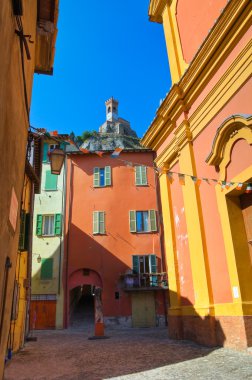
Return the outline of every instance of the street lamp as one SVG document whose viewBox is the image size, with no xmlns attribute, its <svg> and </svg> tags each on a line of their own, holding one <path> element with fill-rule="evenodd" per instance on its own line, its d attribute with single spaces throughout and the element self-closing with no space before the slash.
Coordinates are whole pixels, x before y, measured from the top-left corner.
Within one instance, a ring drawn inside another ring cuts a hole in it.
<svg viewBox="0 0 252 380">
<path fill-rule="evenodd" d="M 56 148 L 50 153 L 49 159 L 50 158 L 51 169 L 51 173 L 56 175 L 60 175 L 61 169 L 64 161 L 65 155 L 64 151 L 62 149 Z"/>
<path fill-rule="evenodd" d="M 42 261 L 40 254 L 34 253 L 31 255 L 37 256 L 37 263 L 41 263 L 41 259 Z"/>
</svg>

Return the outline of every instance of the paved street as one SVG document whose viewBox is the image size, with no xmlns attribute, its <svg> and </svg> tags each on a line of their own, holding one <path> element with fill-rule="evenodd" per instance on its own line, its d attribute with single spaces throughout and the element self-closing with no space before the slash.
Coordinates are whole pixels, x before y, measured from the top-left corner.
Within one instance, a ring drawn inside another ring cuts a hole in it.
<svg viewBox="0 0 252 380">
<path fill-rule="evenodd" d="M 88 340 L 88 336 L 92 336 L 91 331 L 82 332 L 77 330 L 36 332 L 37 342 L 29 342 L 24 349 L 17 354 L 7 365 L 5 372 L 5 380 L 33 380 L 37 379 L 78 380 L 99 380 L 103 379 L 132 380 L 153 379 L 157 380 L 178 379 L 226 379 L 231 380 L 252 379 L 252 355 L 227 349 L 209 349 L 191 343 L 168 340 L 166 328 L 156 329 L 110 329 L 105 332 L 110 338 L 102 340 Z"/>
</svg>

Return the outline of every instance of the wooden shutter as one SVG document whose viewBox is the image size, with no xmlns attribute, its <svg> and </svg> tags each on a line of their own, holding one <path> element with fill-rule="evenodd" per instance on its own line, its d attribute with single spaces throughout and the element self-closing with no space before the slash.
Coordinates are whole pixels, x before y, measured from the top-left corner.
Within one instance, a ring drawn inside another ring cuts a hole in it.
<svg viewBox="0 0 252 380">
<path fill-rule="evenodd" d="M 100 213 L 99 211 L 99 233 L 101 234 L 105 234 L 105 213 L 101 211 Z"/>
<path fill-rule="evenodd" d="M 153 255 L 149 255 L 149 260 L 150 272 L 153 273 L 157 273 L 157 264 L 156 255 L 152 254 Z"/>
<path fill-rule="evenodd" d="M 58 176 L 53 174 L 52 174 L 50 170 L 46 171 L 45 188 L 45 190 L 57 190 L 57 180 Z"/>
<path fill-rule="evenodd" d="M 30 230 L 30 214 L 28 213 L 26 214 L 25 223 L 25 237 L 24 248 L 27 252 L 29 247 Z"/>
<path fill-rule="evenodd" d="M 130 232 L 136 232 L 136 211 L 134 210 L 130 210 L 129 213 L 129 218 Z"/>
<path fill-rule="evenodd" d="M 147 185 L 147 170 L 146 166 L 142 166 L 140 167 L 141 169 L 141 185 Z"/>
<path fill-rule="evenodd" d="M 139 166 L 135 166 L 135 184 L 137 185 L 141 185 L 141 167 Z"/>
<path fill-rule="evenodd" d="M 54 225 L 54 234 L 57 235 L 61 235 L 62 229 L 62 215 L 60 214 L 55 214 Z"/>
<path fill-rule="evenodd" d="M 23 251 L 25 248 L 25 235 L 26 219 L 26 215 L 25 210 L 21 210 L 20 221 L 20 226 L 19 243 L 19 248 L 18 246 L 19 251 Z"/>
<path fill-rule="evenodd" d="M 42 280 L 51 279 L 53 278 L 53 258 L 49 258 L 45 259 L 42 259 L 41 270 L 41 278 Z"/>
<path fill-rule="evenodd" d="M 43 145 L 43 163 L 49 162 L 48 161 L 48 145 L 49 144 L 45 143 Z"/>
<path fill-rule="evenodd" d="M 42 236 L 42 230 L 43 218 L 41 214 L 39 214 L 37 215 L 36 230 L 36 235 L 38 236 Z"/>
<path fill-rule="evenodd" d="M 105 186 L 110 186 L 111 184 L 111 167 L 109 166 L 105 166 Z"/>
<path fill-rule="evenodd" d="M 139 256 L 137 255 L 133 255 L 132 257 L 133 273 L 138 274 L 139 274 Z"/>
<path fill-rule="evenodd" d="M 100 185 L 100 171 L 98 167 L 95 167 L 93 171 L 93 186 L 95 187 L 99 187 Z"/>
<path fill-rule="evenodd" d="M 99 232 L 99 213 L 98 211 L 94 211 L 93 214 L 93 234 L 98 234 Z"/>
<path fill-rule="evenodd" d="M 150 226 L 150 231 L 157 231 L 156 215 L 156 211 L 154 210 L 149 210 L 149 214 Z"/>
</svg>

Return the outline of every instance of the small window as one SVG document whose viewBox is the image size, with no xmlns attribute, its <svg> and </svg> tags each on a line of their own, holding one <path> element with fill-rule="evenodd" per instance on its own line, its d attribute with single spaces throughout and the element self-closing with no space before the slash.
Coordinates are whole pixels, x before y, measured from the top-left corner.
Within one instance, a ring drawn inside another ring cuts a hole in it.
<svg viewBox="0 0 252 380">
<path fill-rule="evenodd" d="M 93 173 L 94 177 L 93 178 L 93 186 L 96 187 L 102 187 L 111 186 L 111 167 L 109 166 L 105 166 L 107 167 L 101 168 L 95 167 Z"/>
<path fill-rule="evenodd" d="M 144 233 L 145 232 L 153 232 L 157 231 L 156 215 L 156 211 L 154 210 L 140 211 L 131 210 L 129 213 L 130 232 Z"/>
<path fill-rule="evenodd" d="M 135 280 L 135 284 L 138 286 L 157 286 L 157 262 L 156 255 L 152 254 L 148 255 L 133 255 L 132 258 L 132 267 L 134 275 L 138 275 L 137 276 Z"/>
<path fill-rule="evenodd" d="M 103 211 L 94 211 L 93 214 L 93 234 L 105 234 L 105 212 Z"/>
<path fill-rule="evenodd" d="M 36 235 L 39 236 L 60 236 L 62 232 L 62 215 L 60 214 L 48 215 L 44 215 L 39 214 L 37 215 L 36 230 Z"/>
<path fill-rule="evenodd" d="M 135 166 L 135 182 L 136 186 L 143 186 L 148 184 L 147 181 L 147 167 L 145 166 Z"/>
<path fill-rule="evenodd" d="M 54 235 L 54 215 L 44 215 L 43 218 L 43 224 L 42 235 L 45 236 L 50 236 Z"/>
<path fill-rule="evenodd" d="M 41 274 L 40 279 L 43 280 L 49 280 L 53 278 L 53 258 L 45 258 L 47 259 L 42 259 L 41 268 Z"/>
</svg>

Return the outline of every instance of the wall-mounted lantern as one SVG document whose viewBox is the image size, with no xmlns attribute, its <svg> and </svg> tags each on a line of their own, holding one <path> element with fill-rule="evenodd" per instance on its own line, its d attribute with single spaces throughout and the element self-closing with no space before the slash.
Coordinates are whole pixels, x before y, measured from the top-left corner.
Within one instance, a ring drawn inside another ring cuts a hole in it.
<svg viewBox="0 0 252 380">
<path fill-rule="evenodd" d="M 54 150 L 50 152 L 50 157 L 49 155 L 51 167 L 51 173 L 56 175 L 60 175 L 60 174 L 63 164 L 65 157 L 65 153 L 62 149 L 56 148 Z"/>
<path fill-rule="evenodd" d="M 31 255 L 37 256 L 37 263 L 41 263 L 41 259 L 42 261 L 40 254 L 34 253 Z"/>
</svg>

